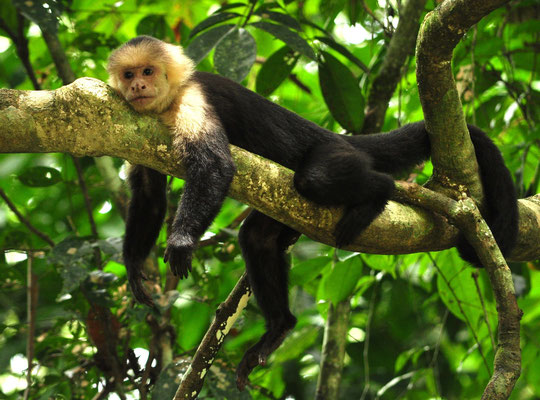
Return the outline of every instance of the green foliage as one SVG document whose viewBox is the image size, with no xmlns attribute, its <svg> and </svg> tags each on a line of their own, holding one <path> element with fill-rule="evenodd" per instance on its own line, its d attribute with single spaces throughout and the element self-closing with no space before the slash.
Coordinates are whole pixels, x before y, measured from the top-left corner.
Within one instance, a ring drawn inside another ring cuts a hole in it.
<svg viewBox="0 0 540 400">
<path fill-rule="evenodd" d="M 365 103 L 362 93 L 357 80 L 349 69 L 336 58 L 329 53 L 323 52 L 324 61 L 319 66 L 319 77 L 322 94 L 329 109 L 334 117 L 344 128 L 353 133 L 359 133 L 362 126 L 364 117 L 363 113 L 359 111 L 364 109 Z"/>
<path fill-rule="evenodd" d="M 163 295 L 157 311 L 132 303 L 121 258 L 123 188 L 105 182 L 104 175 L 124 180 L 123 160 L 114 160 L 108 168 L 90 158 L 79 159 L 85 192 L 71 157 L 59 154 L 0 154 L 0 187 L 25 222 L 2 200 L 0 204 L 0 302 L 0 398 L 21 399 L 25 386 L 26 343 L 29 332 L 27 308 L 28 263 L 38 279 L 34 343 L 31 399 L 93 398 L 113 375 L 109 366 L 119 364 L 129 378 L 110 390 L 138 398 L 147 351 L 174 358 L 168 366 L 153 362 L 151 399 L 170 398 L 217 309 L 234 286 L 244 268 L 237 241 L 237 220 L 245 210 L 245 206 L 228 199 L 195 256 L 193 274 Z M 299 114 L 333 131 L 359 132 L 362 127 L 364 107 L 370 85 L 385 56 L 395 10 L 367 0 L 368 13 L 361 2 L 338 0 L 220 2 L 205 0 L 194 2 L 77 0 L 70 2 L 29 2 L 0 0 L 0 88 L 34 89 L 22 59 L 27 49 L 28 61 L 42 90 L 61 86 L 50 52 L 33 23 L 58 37 L 76 75 L 107 79 L 104 65 L 111 49 L 140 33 L 182 43 L 199 68 L 227 75 Z M 341 398 L 361 398 L 369 371 L 368 398 L 449 399 L 479 398 L 489 376 L 486 366 L 494 362 L 490 336 L 496 333 L 496 311 L 486 273 L 468 268 L 455 251 L 399 256 L 353 255 L 302 238 L 291 252 L 291 305 L 299 324 L 271 358 L 267 367 L 254 370 L 250 391 L 238 394 L 234 385 L 234 368 L 245 350 L 264 333 L 262 317 L 253 301 L 233 328 L 206 379 L 201 398 L 313 398 L 328 304 L 345 300 L 351 302 L 350 329 L 342 381 Z M 492 13 L 478 24 L 456 48 L 453 66 L 468 120 L 490 132 L 514 174 L 518 192 L 523 196 L 540 192 L 540 137 L 538 99 L 538 23 L 530 18 L 535 2 L 523 1 Z M 540 267 L 539 262 L 513 266 L 520 295 L 523 371 L 511 398 L 532 399 L 540 397 Z M 389 107 L 384 124 L 385 130 L 422 118 L 415 77 L 413 56 L 402 68 L 402 78 Z M 149 266 L 151 282 L 172 282 L 162 258 L 167 234 L 164 226 Z M 181 181 L 173 180 L 169 196 L 174 205 L 183 190 Z M 430 163 L 414 177 L 422 183 L 432 174 Z M 28 228 L 27 222 L 55 243 L 54 248 Z M 130 357 L 131 348 L 139 358 L 140 368 Z M 27 19 L 18 18 L 13 3 Z M 94 237 L 91 218 L 96 225 L 98 237 Z"/>
<path fill-rule="evenodd" d="M 272 54 L 265 62 L 257 75 L 256 82 L 256 91 L 263 96 L 268 96 L 278 88 L 290 75 L 298 60 L 298 54 L 293 52 L 287 45 Z"/>
<path fill-rule="evenodd" d="M 225 35 L 221 41 L 217 44 L 214 55 L 214 64 L 218 73 L 231 79 L 239 82 L 243 80 L 251 70 L 256 58 L 256 42 L 252 35 L 246 30 L 242 28 L 234 28 Z"/>
</svg>

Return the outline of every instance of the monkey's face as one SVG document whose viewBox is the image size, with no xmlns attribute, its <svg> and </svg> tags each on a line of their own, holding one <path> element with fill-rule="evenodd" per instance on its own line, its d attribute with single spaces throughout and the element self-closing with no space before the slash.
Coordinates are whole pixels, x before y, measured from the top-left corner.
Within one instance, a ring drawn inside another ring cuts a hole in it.
<svg viewBox="0 0 540 400">
<path fill-rule="evenodd" d="M 135 66 L 123 69 L 120 73 L 118 81 L 119 87 L 117 88 L 125 98 L 137 112 L 152 112 L 161 113 L 168 107 L 168 103 L 170 87 L 164 69 L 157 65 L 150 65 Z"/>
</svg>

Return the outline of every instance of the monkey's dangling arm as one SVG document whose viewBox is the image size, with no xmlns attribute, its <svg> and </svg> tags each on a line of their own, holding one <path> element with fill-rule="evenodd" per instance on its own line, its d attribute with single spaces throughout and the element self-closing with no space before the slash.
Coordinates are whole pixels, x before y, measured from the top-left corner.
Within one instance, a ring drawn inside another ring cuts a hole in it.
<svg viewBox="0 0 540 400">
<path fill-rule="evenodd" d="M 236 169 L 231 157 L 228 145 L 223 133 L 218 134 L 214 133 L 195 143 L 186 144 L 184 162 L 187 167 L 186 181 L 180 205 L 177 211 L 167 243 L 164 260 L 169 262 L 171 270 L 175 275 L 185 278 L 191 270 L 192 253 L 196 247 L 198 240 L 208 228 L 218 213 L 225 198 Z"/>
</svg>

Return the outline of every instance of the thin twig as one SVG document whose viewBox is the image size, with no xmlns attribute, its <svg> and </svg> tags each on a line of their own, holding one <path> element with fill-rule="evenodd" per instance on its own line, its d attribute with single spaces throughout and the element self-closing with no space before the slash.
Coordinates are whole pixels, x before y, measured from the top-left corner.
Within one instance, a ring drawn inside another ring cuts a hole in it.
<svg viewBox="0 0 540 400">
<path fill-rule="evenodd" d="M 489 375 L 491 375 L 491 371 L 489 365 L 485 356 L 482 349 L 480 341 L 469 319 L 462 306 L 462 302 L 461 301 L 455 292 L 450 282 L 444 274 L 431 254 L 432 253 L 428 253 L 428 256 L 431 260 L 434 266 L 435 267 L 447 286 L 450 292 L 454 298 L 459 309 L 464 318 L 465 322 L 472 334 L 475 341 L 478 346 L 478 349 Z"/>
<path fill-rule="evenodd" d="M 477 271 L 475 271 L 470 275 L 472 275 L 476 288 L 477 293 L 481 303 L 481 305 L 483 312 L 484 319 L 486 323 L 490 338 L 492 346 L 493 351 L 496 351 L 496 346 L 494 336 L 491 327 L 484 301 L 484 300 L 478 281 L 478 277 L 479 275 Z"/>
<path fill-rule="evenodd" d="M 28 321 L 27 344 L 26 354 L 28 367 L 26 375 L 27 387 L 24 393 L 24 400 L 29 400 L 30 392 L 32 385 L 32 374 L 34 353 L 35 335 L 35 327 L 36 311 L 38 290 L 37 283 L 37 278 L 33 270 L 33 254 L 29 251 L 27 262 L 27 315 Z"/>
<path fill-rule="evenodd" d="M 363 352 L 364 380 L 364 388 L 360 400 L 365 399 L 369 391 L 370 387 L 370 377 L 369 354 L 369 350 L 371 327 L 374 313 L 376 296 L 379 284 L 379 280 L 375 280 L 375 284 L 373 285 L 366 325 L 365 331 L 365 335 Z M 375 274 L 373 270 L 371 270 L 371 274 Z"/>
<path fill-rule="evenodd" d="M 50 237 L 33 226 L 29 220 L 25 218 L 17 208 L 11 201 L 8 197 L 6 193 L 0 188 L 0 195 L 3 199 L 11 211 L 16 215 L 20 222 L 24 224 L 29 230 L 46 242 L 52 247 L 54 247 L 55 243 Z"/>
<path fill-rule="evenodd" d="M 93 239 L 97 240 L 99 237 L 97 227 L 95 220 L 93 216 L 93 211 L 91 201 L 82 170 L 79 158 L 72 156 L 71 157 L 77 172 L 78 180 L 81 191 L 83 195 L 85 206 L 87 213 L 91 229 Z M 102 267 L 100 250 L 97 246 L 94 250 L 96 263 L 96 264 L 100 270 Z"/>
</svg>

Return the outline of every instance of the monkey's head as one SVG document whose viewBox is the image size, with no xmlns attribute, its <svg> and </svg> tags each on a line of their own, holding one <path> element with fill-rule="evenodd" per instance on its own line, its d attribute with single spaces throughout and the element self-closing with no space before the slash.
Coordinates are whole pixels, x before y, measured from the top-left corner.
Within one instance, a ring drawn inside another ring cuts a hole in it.
<svg viewBox="0 0 540 400">
<path fill-rule="evenodd" d="M 193 72 L 194 68 L 192 61 L 184 54 L 181 47 L 172 45 L 148 36 L 139 36 L 129 41 L 111 53 L 107 67 L 109 75 L 109 84 L 130 103 L 137 112 L 151 112 L 159 114 L 167 110 L 173 101 L 178 95 L 180 88 L 187 83 Z"/>
</svg>

